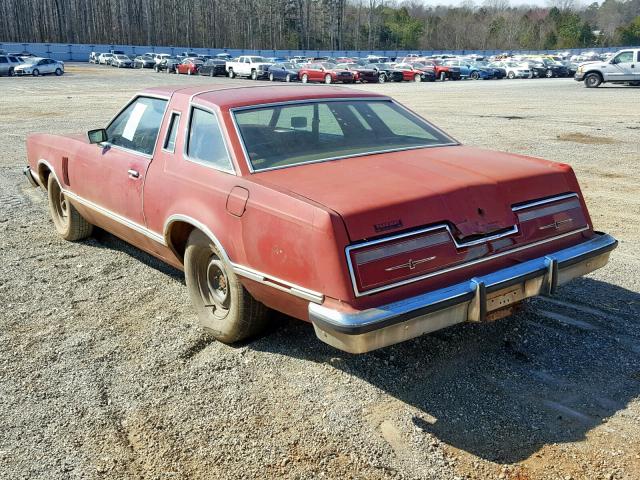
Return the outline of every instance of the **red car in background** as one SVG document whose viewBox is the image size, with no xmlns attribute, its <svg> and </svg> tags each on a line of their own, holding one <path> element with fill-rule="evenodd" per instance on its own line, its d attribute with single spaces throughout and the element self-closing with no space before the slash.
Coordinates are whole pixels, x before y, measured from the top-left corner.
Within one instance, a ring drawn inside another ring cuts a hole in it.
<svg viewBox="0 0 640 480">
<path fill-rule="evenodd" d="M 435 81 L 436 77 L 433 67 L 427 67 L 417 63 L 415 64 L 403 63 L 395 65 L 394 69 L 402 71 L 403 75 L 403 80 L 406 81 L 422 82 L 423 81 Z"/>
<path fill-rule="evenodd" d="M 364 67 L 356 63 L 353 62 L 349 63 L 338 63 L 335 68 L 343 70 L 348 70 L 354 74 L 354 80 L 363 83 L 379 83 L 379 75 L 378 71 L 373 69 Z"/>
<path fill-rule="evenodd" d="M 180 63 L 175 66 L 175 70 L 176 74 L 182 74 L 193 75 L 198 73 L 199 69 L 204 63 L 201 59 L 197 58 L 186 58 Z"/>
<path fill-rule="evenodd" d="M 554 293 L 559 285 L 604 266 L 617 243 L 611 236 L 595 231 L 571 166 L 524 156 L 465 147 L 388 96 L 333 86 L 294 88 L 289 86 L 235 87 L 204 85 L 189 87 L 158 87 L 138 93 L 107 126 L 76 135 L 31 134 L 27 139 L 27 165 L 24 172 L 31 184 L 46 189 L 54 228 L 64 239 L 76 241 L 89 237 L 94 225 L 185 271 L 186 286 L 202 326 L 222 342 L 236 342 L 259 333 L 269 322 L 268 308 L 312 323 L 318 339 L 353 354 L 373 350 L 465 321 L 484 322 L 507 316 L 527 297 Z M 52 297 L 49 305 L 60 305 L 60 298 Z"/>
<path fill-rule="evenodd" d="M 299 77 L 303 83 L 316 82 L 323 82 L 328 84 L 335 83 L 354 83 L 356 78 L 353 72 L 343 69 L 336 68 L 336 65 L 329 63 L 312 63 L 304 66 L 299 70 Z"/>
<path fill-rule="evenodd" d="M 432 68 L 437 79 L 443 81 L 447 79 L 453 80 L 457 80 L 461 79 L 461 75 L 459 67 L 456 67 L 444 65 L 442 60 L 438 59 L 416 59 L 412 64 L 417 66 L 420 68 Z"/>
</svg>

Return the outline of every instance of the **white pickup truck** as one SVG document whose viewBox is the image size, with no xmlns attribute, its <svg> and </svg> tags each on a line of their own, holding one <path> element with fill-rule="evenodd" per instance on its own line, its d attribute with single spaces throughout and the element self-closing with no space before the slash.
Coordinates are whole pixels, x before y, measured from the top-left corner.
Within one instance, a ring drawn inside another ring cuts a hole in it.
<svg viewBox="0 0 640 480">
<path fill-rule="evenodd" d="M 226 62 L 226 70 L 230 78 L 239 77 L 249 77 L 254 80 L 267 77 L 269 66 L 273 64 L 267 61 L 264 57 L 258 56 L 241 56 L 236 59 Z"/>
<path fill-rule="evenodd" d="M 627 83 L 634 86 L 640 86 L 640 48 L 634 49 L 627 49 L 619 51 L 609 61 L 602 61 L 588 62 L 580 64 L 574 77 L 575 81 L 584 81 L 586 88 L 594 88 L 606 82 L 615 83 Z"/>
</svg>

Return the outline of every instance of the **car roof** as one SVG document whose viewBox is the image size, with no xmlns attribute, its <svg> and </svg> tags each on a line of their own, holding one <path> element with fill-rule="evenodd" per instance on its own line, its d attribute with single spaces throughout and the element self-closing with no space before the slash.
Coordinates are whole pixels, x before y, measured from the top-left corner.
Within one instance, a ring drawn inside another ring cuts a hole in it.
<svg viewBox="0 0 640 480">
<path fill-rule="evenodd" d="M 388 99 L 389 97 L 376 93 L 360 91 L 345 87 L 332 86 L 288 85 L 278 86 L 274 85 L 256 86 L 222 86 L 196 87 L 163 86 L 146 89 L 141 93 L 168 97 L 181 96 L 195 99 L 199 104 L 216 106 L 224 110 L 236 107 L 294 101 L 333 98 L 371 98 Z"/>
</svg>

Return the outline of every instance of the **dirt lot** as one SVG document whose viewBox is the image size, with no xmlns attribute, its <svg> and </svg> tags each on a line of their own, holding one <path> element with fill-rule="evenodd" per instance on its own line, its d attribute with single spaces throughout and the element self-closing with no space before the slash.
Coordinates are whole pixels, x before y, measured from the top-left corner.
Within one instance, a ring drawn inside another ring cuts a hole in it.
<svg viewBox="0 0 640 480">
<path fill-rule="evenodd" d="M 86 243 L 65 243 L 55 235 L 42 193 L 27 187 L 20 168 L 25 164 L 24 136 L 31 131 L 74 132 L 102 126 L 136 90 L 157 84 L 243 82 L 250 80 L 207 79 L 71 64 L 62 78 L 0 78 L 0 147 L 0 301 L 0 478 L 144 478 L 163 479 L 186 478 L 377 478 L 634 479 L 640 479 L 640 136 L 639 89 L 611 86 L 589 91 L 570 79 L 370 85 L 354 87 L 386 92 L 428 118 L 466 144 L 544 157 L 572 164 L 579 176 L 596 228 L 614 234 L 621 242 L 607 268 L 564 287 L 556 298 L 531 302 L 520 314 L 493 324 L 459 326 L 363 356 L 349 356 L 319 342 L 307 324 L 280 317 L 268 335 L 244 345 L 228 346 L 206 339 L 190 309 L 182 274 L 101 231 Z"/>
</svg>

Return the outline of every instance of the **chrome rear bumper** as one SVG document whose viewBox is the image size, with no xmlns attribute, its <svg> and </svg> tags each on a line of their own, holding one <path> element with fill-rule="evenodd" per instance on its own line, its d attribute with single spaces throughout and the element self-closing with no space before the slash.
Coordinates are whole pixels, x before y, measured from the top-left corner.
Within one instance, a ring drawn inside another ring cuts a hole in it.
<svg viewBox="0 0 640 480">
<path fill-rule="evenodd" d="M 594 238 L 572 247 L 565 249 L 444 288 L 367 310 L 343 310 L 313 303 L 309 303 L 309 316 L 319 339 L 339 349 L 353 353 L 363 353 L 407 340 L 448 326 L 467 321 L 485 321 L 489 313 L 518 303 L 525 298 L 543 294 L 553 294 L 558 286 L 606 265 L 611 251 L 617 247 L 617 241 L 609 235 L 598 232 Z"/>
</svg>

